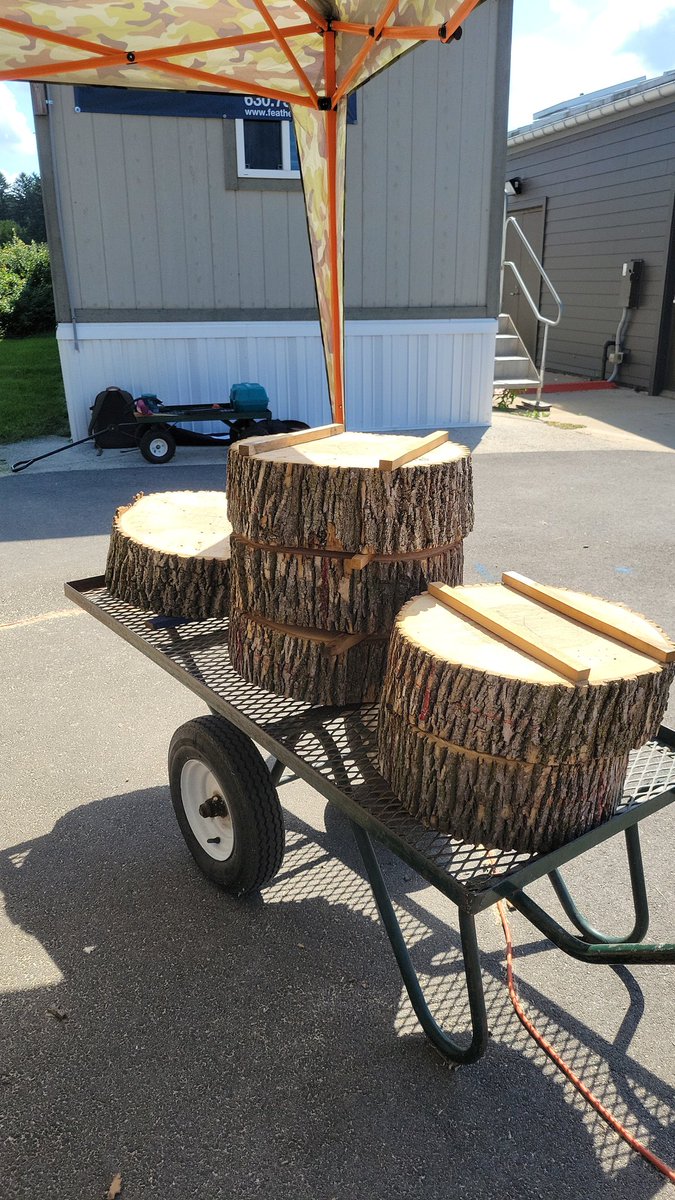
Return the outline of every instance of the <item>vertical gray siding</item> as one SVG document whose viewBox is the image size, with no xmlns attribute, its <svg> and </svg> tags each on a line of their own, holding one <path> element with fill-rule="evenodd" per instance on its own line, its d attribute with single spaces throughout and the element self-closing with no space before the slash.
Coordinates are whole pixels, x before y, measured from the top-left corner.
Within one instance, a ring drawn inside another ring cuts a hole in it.
<svg viewBox="0 0 675 1200">
<path fill-rule="evenodd" d="M 63 217 L 63 242 L 73 306 L 80 320 L 179 317 L 200 319 L 240 313 L 259 317 L 307 315 L 315 310 L 315 295 L 303 202 L 297 186 L 284 190 L 236 190 L 226 187 L 224 127 L 220 120 L 75 114 L 72 88 L 51 86 L 51 137 Z M 502 186 L 493 150 L 505 106 L 504 63 L 508 50 L 503 13 L 510 0 L 487 0 L 467 22 L 461 43 L 423 45 L 368 83 L 358 95 L 358 124 L 348 127 L 345 286 L 347 308 L 357 315 L 393 313 L 493 315 L 491 227 Z"/>
<path fill-rule="evenodd" d="M 624 340 L 631 359 L 621 369 L 620 380 L 633 387 L 651 388 L 653 382 L 675 187 L 675 104 L 671 101 L 657 102 L 618 115 L 591 122 L 565 134 L 553 134 L 511 149 L 508 155 L 508 176 L 520 175 L 524 181 L 523 203 L 536 203 L 537 199 L 547 198 L 544 265 L 566 306 L 561 325 L 550 333 L 548 359 L 550 369 L 599 378 L 603 343 L 614 336 L 621 313 L 618 295 L 622 262 L 636 257 L 645 260 L 640 307 L 632 311 Z"/>
</svg>

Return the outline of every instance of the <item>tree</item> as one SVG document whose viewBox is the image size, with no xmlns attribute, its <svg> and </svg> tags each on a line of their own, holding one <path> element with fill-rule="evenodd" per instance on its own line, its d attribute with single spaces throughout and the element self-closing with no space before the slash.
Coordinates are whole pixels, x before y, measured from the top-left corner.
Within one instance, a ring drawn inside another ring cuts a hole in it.
<svg viewBox="0 0 675 1200">
<path fill-rule="evenodd" d="M 23 231 L 27 241 L 46 242 L 46 230 L 42 198 L 41 181 L 37 172 L 30 175 L 21 172 L 9 187 L 5 178 L 0 172 L 0 216 L 15 221 Z M 3 192 L 3 183 L 7 189 Z"/>
</svg>

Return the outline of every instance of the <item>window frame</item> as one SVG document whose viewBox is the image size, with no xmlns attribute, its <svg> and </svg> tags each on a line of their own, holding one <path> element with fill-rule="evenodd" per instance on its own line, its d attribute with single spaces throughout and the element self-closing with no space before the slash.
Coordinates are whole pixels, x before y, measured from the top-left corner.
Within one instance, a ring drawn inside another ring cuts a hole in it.
<svg viewBox="0 0 675 1200">
<path fill-rule="evenodd" d="M 301 181 L 301 173 L 299 169 L 291 169 L 290 164 L 291 159 L 290 150 L 290 128 L 292 124 L 292 119 L 275 120 L 275 124 L 281 125 L 282 169 L 270 169 L 250 168 L 246 167 L 244 131 L 244 124 L 245 118 L 235 118 L 236 161 L 238 177 L 246 179 L 293 180 Z"/>
</svg>

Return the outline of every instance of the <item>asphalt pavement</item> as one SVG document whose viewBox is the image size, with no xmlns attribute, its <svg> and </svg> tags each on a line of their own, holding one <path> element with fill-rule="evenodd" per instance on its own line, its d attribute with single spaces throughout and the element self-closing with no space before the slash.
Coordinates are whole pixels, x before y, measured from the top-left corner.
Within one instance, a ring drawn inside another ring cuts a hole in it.
<svg viewBox="0 0 675 1200">
<path fill-rule="evenodd" d="M 121 1172 L 124 1200 L 419 1200 L 607 1197 L 636 1200 L 671 1194 L 668 1183 L 626 1147 L 566 1084 L 516 1021 L 506 991 L 502 932 L 493 909 L 478 919 L 491 1037 L 487 1055 L 475 1065 L 452 1070 L 426 1042 L 409 1007 L 345 819 L 300 781 L 285 775 L 279 790 L 287 821 L 287 854 L 278 878 L 256 898 L 238 902 L 209 885 L 189 857 L 170 805 L 166 766 L 167 745 L 176 727 L 204 710 L 195 696 L 63 597 L 63 582 L 102 572 L 113 510 L 140 491 L 223 487 L 225 451 L 180 448 L 173 462 L 160 468 L 112 450 L 99 459 L 85 446 L 0 481 L 0 658 L 3 758 L 0 810 L 1 947 L 0 1074 L 2 1194 L 9 1200 L 98 1200 Z M 458 431 L 475 449 L 476 528 L 466 543 L 466 581 L 494 580 L 506 568 L 625 602 L 675 634 L 675 403 L 626 393 L 557 399 L 549 422 L 499 412 L 490 431 Z M 675 968 L 592 968 L 565 958 L 513 913 L 517 977 L 529 1015 L 609 1108 L 656 1153 L 675 1165 Z M 387 851 L 379 855 L 422 978 L 440 1018 L 460 1034 L 469 1014 L 461 982 L 456 913 L 450 904 Z M 596 922 L 618 932 L 631 924 L 625 858 L 618 837 L 568 870 L 567 877 Z M 654 940 L 675 940 L 674 808 L 645 822 L 643 838 Z M 5 463 L 28 455 L 0 446 Z M 550 888 L 537 883 L 532 894 L 549 902 Z"/>
</svg>

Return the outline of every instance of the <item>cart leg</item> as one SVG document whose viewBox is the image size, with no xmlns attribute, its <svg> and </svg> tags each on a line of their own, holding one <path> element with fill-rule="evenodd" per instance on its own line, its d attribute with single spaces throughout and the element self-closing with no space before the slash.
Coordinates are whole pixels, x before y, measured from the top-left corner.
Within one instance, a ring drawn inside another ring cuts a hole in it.
<svg viewBox="0 0 675 1200">
<path fill-rule="evenodd" d="M 481 1057 L 486 1050 L 488 1035 L 487 1020 L 474 917 L 459 910 L 459 921 L 467 988 L 472 1024 L 472 1036 L 468 1046 L 462 1046 L 447 1034 L 435 1020 L 429 1009 L 412 962 L 369 836 L 362 827 L 352 822 L 352 827 L 384 926 L 386 930 L 414 1011 L 427 1037 L 443 1056 L 457 1063 L 469 1063 Z"/>
<path fill-rule="evenodd" d="M 636 943 L 642 941 L 646 935 L 649 925 L 649 911 L 638 828 L 637 824 L 627 828 L 625 832 L 628 861 L 635 916 L 635 924 L 631 932 L 625 937 L 608 936 L 597 930 L 589 923 L 577 907 L 559 870 L 555 870 L 549 874 L 550 881 L 563 909 L 570 920 L 589 943 L 610 945 L 625 943 Z"/>
<path fill-rule="evenodd" d="M 269 770 L 270 770 L 270 777 L 271 781 L 274 786 L 278 784 L 285 769 L 285 764 L 278 759 L 275 759 Z"/>
</svg>

